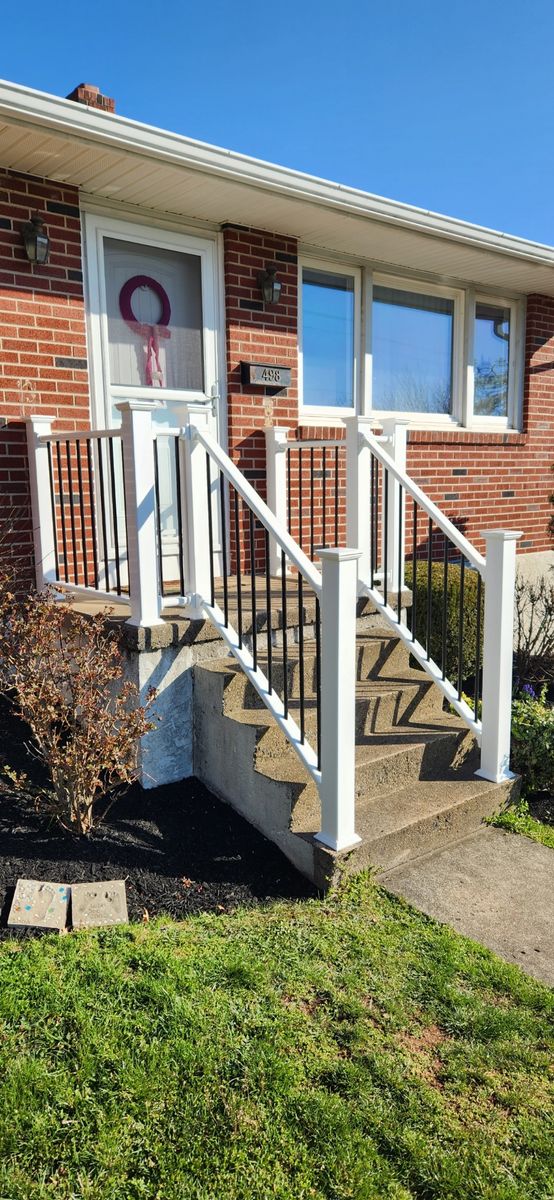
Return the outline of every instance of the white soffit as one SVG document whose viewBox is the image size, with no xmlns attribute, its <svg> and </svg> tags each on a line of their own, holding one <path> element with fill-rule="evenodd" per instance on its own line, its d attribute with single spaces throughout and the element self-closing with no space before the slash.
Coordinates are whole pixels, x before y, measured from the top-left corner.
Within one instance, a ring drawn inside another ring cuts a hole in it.
<svg viewBox="0 0 554 1200">
<path fill-rule="evenodd" d="M 161 213 L 220 224 L 227 222 L 250 226 L 293 237 L 314 247 L 417 272 L 428 273 L 509 292 L 554 294 L 554 249 L 418 209 L 205 144 L 13 84 L 0 84 L 0 167 L 76 186 L 88 194 Z"/>
</svg>

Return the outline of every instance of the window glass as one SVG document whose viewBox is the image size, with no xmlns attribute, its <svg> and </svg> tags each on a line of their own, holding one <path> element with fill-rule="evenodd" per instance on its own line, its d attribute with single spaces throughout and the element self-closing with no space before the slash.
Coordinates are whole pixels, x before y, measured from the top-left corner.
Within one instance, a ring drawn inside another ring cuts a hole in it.
<svg viewBox="0 0 554 1200">
<path fill-rule="evenodd" d="M 508 405 L 509 349 L 510 327 L 510 309 L 483 302 L 476 302 L 476 309 L 474 343 L 474 413 L 478 416 L 507 416 Z"/>
<path fill-rule="evenodd" d="M 452 399 L 454 300 L 382 286 L 375 286 L 373 292 L 373 406 L 375 410 L 444 414 L 452 412 Z"/>
<path fill-rule="evenodd" d="M 104 241 L 110 372 L 110 382 L 115 385 L 203 391 L 201 266 L 200 256 L 108 238 Z"/>
<path fill-rule="evenodd" d="M 341 408 L 354 407 L 354 277 L 304 267 L 302 279 L 302 345 L 303 367 L 303 402 L 305 406 L 329 406 Z"/>
</svg>

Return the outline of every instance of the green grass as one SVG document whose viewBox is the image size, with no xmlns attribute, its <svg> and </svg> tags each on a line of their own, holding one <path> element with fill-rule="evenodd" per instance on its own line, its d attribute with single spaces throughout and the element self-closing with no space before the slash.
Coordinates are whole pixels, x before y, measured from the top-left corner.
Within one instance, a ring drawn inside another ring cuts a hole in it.
<svg viewBox="0 0 554 1200">
<path fill-rule="evenodd" d="M 20 942 L 6 941 L 0 949 L 0 1200 L 144 1200 L 411 1200 L 545 1200 L 554 1196 L 552 1038 L 554 994 L 488 952 L 385 895 L 363 877 L 332 898 L 221 915 Z"/>
<path fill-rule="evenodd" d="M 502 828 L 514 833 L 522 834 L 529 838 L 546 846 L 554 849 L 554 826 L 535 818 L 530 811 L 528 802 L 524 797 L 514 805 L 496 815 L 488 822 L 492 825 Z"/>
</svg>

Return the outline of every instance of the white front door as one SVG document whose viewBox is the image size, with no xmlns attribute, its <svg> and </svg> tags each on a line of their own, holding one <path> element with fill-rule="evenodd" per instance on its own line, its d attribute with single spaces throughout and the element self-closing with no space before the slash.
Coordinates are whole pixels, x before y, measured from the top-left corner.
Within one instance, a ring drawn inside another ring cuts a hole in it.
<svg viewBox="0 0 554 1200">
<path fill-rule="evenodd" d="M 210 431 L 219 437 L 218 368 L 218 332 L 217 239 L 154 229 L 94 214 L 85 215 L 88 314 L 92 356 L 93 419 L 96 428 L 116 427 L 121 421 L 115 404 L 124 399 L 146 399 L 158 403 L 153 419 L 160 432 L 157 440 L 163 577 L 168 587 L 179 578 L 177 551 L 177 519 L 174 439 L 163 436 L 163 431 L 183 426 L 187 403 L 205 403 L 210 413 Z"/>
</svg>

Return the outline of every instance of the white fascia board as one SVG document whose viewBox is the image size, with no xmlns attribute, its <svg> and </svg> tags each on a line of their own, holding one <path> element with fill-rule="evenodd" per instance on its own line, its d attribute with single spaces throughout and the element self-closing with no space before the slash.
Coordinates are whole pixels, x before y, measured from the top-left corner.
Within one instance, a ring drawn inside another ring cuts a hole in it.
<svg viewBox="0 0 554 1200">
<path fill-rule="evenodd" d="M 531 241 L 365 192 L 360 190 L 159 129 L 152 126 L 19 85 L 0 80 L 0 116 L 23 125 L 33 124 L 66 134 L 75 140 L 117 149 L 122 153 L 139 155 L 206 173 L 354 215 L 384 222 L 473 246 L 472 247 L 554 267 L 554 247 Z"/>
</svg>

